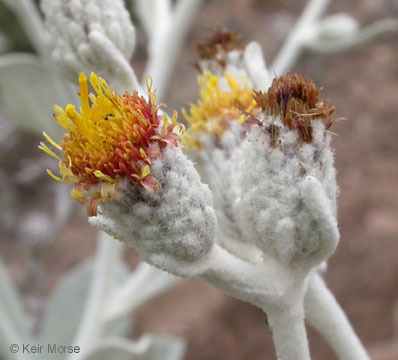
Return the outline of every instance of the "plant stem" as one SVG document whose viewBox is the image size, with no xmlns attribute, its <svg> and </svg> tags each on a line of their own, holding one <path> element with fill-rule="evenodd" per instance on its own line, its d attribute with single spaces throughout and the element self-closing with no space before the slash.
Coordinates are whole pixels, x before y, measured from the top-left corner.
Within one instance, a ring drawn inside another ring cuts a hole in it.
<svg viewBox="0 0 398 360">
<path fill-rule="evenodd" d="M 304 314 L 303 307 L 297 305 L 290 308 L 284 307 L 267 311 L 268 321 L 271 328 L 273 340 L 275 345 L 278 360 L 310 360 L 309 346 L 304 323 Z"/>
<path fill-rule="evenodd" d="M 207 263 L 205 269 L 200 275 L 201 278 L 230 295 L 248 302 L 261 308 L 264 308 L 264 304 L 280 298 L 283 294 L 291 281 L 291 276 L 278 262 L 270 258 L 269 261 L 262 263 L 252 263 L 241 259 L 216 244 L 214 244 L 207 258 Z"/>
<path fill-rule="evenodd" d="M 333 295 L 327 287 L 320 275 L 314 274 L 311 280 L 305 298 L 305 309 L 306 317 L 312 326 L 321 334 L 334 350 L 340 360 L 370 360 L 370 358 L 354 331 L 345 314 Z"/>
<path fill-rule="evenodd" d="M 310 0 L 307 4 L 304 10 L 300 16 L 294 27 L 290 32 L 290 34 L 277 55 L 270 68 L 270 73 L 278 76 L 282 75 L 289 70 L 297 59 L 301 52 L 309 30 L 311 26 L 324 12 L 330 0 Z"/>
<path fill-rule="evenodd" d="M 308 341 L 304 321 L 303 301 L 305 285 L 306 272 L 297 271 L 293 273 L 276 261 L 268 258 L 266 262 L 259 264 L 250 263 L 234 256 L 215 244 L 209 255 L 209 267 L 199 276 L 228 294 L 257 306 L 267 314 L 279 360 L 310 360 Z"/>
<path fill-rule="evenodd" d="M 144 74 L 152 77 L 154 86 L 157 92 L 158 101 L 161 102 L 165 94 L 166 87 L 180 48 L 199 8 L 203 0 L 179 0 L 169 15 L 162 14 L 161 18 L 154 25 L 156 27 L 150 36 L 149 47 L 148 45 L 149 59 Z"/>
<path fill-rule="evenodd" d="M 359 46 L 383 34 L 388 33 L 398 33 L 398 19 L 386 19 L 378 21 L 359 30 L 355 33 L 342 39 L 333 40 L 329 40 L 321 42 L 310 43 L 308 46 L 309 50 L 316 51 L 322 53 L 330 53 L 334 52 L 341 51 Z"/>
</svg>

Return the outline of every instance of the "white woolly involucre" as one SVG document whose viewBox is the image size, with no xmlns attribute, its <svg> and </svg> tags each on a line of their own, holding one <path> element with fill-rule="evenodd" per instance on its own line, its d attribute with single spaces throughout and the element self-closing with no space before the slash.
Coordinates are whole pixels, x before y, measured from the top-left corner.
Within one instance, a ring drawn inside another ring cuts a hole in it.
<svg viewBox="0 0 398 360">
<path fill-rule="evenodd" d="M 117 198 L 101 204 L 99 214 L 95 217 L 90 218 L 90 222 L 101 229 L 118 238 L 128 245 L 135 247 L 146 261 L 168 272 L 175 272 L 171 267 L 170 262 L 187 262 L 199 260 L 209 252 L 213 244 L 216 228 L 216 217 L 212 204 L 212 197 L 207 185 L 202 184 L 200 178 L 191 161 L 186 158 L 179 148 L 166 148 L 159 159 L 154 160 L 151 166 L 151 175 L 158 180 L 162 188 L 152 195 L 143 188 L 126 180 L 119 181 L 117 185 Z"/>
<path fill-rule="evenodd" d="M 230 127 L 220 136 L 210 136 L 204 132 L 200 137 L 200 141 L 204 147 L 197 149 L 193 149 L 187 153 L 194 162 L 203 182 L 209 185 L 214 201 L 214 206 L 217 216 L 217 242 L 228 250 L 244 259 L 252 261 L 259 252 L 250 244 L 244 243 L 242 235 L 233 211 L 233 205 L 240 198 L 239 176 L 244 159 L 240 146 L 245 135 L 246 128 L 235 120 L 231 119 Z"/>
<path fill-rule="evenodd" d="M 52 57 L 71 79 L 75 82 L 79 72 L 95 72 L 112 83 L 112 77 L 120 75 L 122 67 L 119 63 L 121 58 L 128 63 L 135 45 L 135 29 L 130 20 L 129 14 L 125 8 L 123 0 L 41 0 L 41 8 L 44 13 L 49 45 L 51 49 Z"/>
<path fill-rule="evenodd" d="M 241 148 L 245 155 L 245 161 L 242 168 L 240 181 L 241 191 L 241 198 L 235 207 L 236 218 L 240 221 L 241 233 L 263 251 L 277 258 L 283 263 L 296 263 L 303 262 L 310 266 L 320 263 L 330 255 L 336 247 L 339 238 L 336 220 L 336 203 L 337 189 L 333 155 L 330 143 L 330 135 L 326 133 L 321 120 L 312 120 L 313 141 L 309 143 L 300 140 L 297 130 L 290 130 L 278 120 L 269 117 L 264 119 L 263 126 L 254 125 Z M 279 132 L 278 144 L 271 144 L 270 134 L 267 130 L 271 125 L 276 126 Z"/>
</svg>

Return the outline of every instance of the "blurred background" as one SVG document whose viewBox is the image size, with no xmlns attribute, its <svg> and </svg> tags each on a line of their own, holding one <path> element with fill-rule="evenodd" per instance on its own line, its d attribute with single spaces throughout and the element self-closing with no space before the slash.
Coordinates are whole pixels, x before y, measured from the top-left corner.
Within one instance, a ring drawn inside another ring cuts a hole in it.
<svg viewBox="0 0 398 360">
<path fill-rule="evenodd" d="M 334 139 L 340 196 L 338 201 L 341 242 L 335 254 L 330 259 L 325 277 L 329 286 L 346 312 L 356 331 L 375 360 L 398 360 L 398 168 L 397 164 L 398 146 L 398 34 L 389 34 L 378 38 L 362 47 L 328 55 L 305 53 L 295 65 L 294 71 L 312 78 L 318 86 L 324 86 L 324 94 L 336 107 L 336 117 L 346 117 L 349 121 L 336 123 L 332 130 L 338 134 Z M 49 294 L 65 272 L 78 263 L 94 254 L 97 233 L 88 225 L 84 207 L 73 204 L 73 214 L 62 227 L 54 230 L 51 223 L 54 209 L 54 181 L 46 175 L 45 168 L 54 166 L 50 158 L 37 148 L 41 137 L 18 130 L 1 105 L 2 92 L 0 95 L 0 255 L 25 302 L 26 311 L 36 320 L 32 326 L 38 326 Z M 188 342 L 185 360 L 240 359 L 275 359 L 272 341 L 264 313 L 248 304 L 227 296 L 216 289 L 197 279 L 190 279 L 144 305 L 135 315 L 132 339 L 148 332 L 183 336 Z M 203 40 L 219 25 L 237 31 L 245 42 L 256 40 L 262 45 L 267 65 L 271 62 L 307 1 L 267 0 L 214 0 L 205 2 L 193 25 L 178 60 L 165 101 L 170 111 L 180 109 L 198 98 L 197 71 L 191 64 L 195 59 L 195 44 Z M 394 0 L 334 0 L 326 14 L 347 12 L 363 26 L 385 18 L 398 17 L 398 2 Z M 0 30 L 11 38 L 10 51 L 33 51 L 16 20 L 5 8 L 0 7 Z M 310 346 L 314 360 L 334 360 L 333 352 L 316 333 L 309 328 Z M 142 74 L 146 58 L 146 37 L 138 30 L 137 46 L 132 61 L 138 76 Z M 132 268 L 139 262 L 139 256 L 129 248 L 124 256 Z"/>
</svg>

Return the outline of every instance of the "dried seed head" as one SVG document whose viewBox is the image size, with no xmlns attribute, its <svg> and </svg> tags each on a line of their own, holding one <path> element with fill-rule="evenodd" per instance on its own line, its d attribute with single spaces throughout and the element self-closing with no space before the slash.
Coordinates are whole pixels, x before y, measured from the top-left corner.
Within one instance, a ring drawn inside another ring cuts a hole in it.
<svg viewBox="0 0 398 360">
<path fill-rule="evenodd" d="M 322 88 L 317 88 L 314 82 L 297 74 L 287 75 L 275 78 L 267 92 L 255 92 L 254 97 L 258 105 L 262 108 L 266 115 L 279 119 L 286 126 L 290 129 L 297 129 L 301 139 L 307 143 L 312 142 L 313 138 L 312 129 L 312 123 L 315 119 L 324 121 L 326 131 L 331 126 L 332 122 L 329 118 L 335 111 L 335 107 L 326 101 L 322 100 L 321 96 Z M 266 128 L 270 134 L 273 145 L 277 142 L 278 130 L 274 124 Z"/>
<path fill-rule="evenodd" d="M 236 50 L 243 50 L 245 46 L 241 41 L 238 35 L 233 31 L 228 30 L 218 27 L 211 36 L 206 41 L 197 44 L 196 48 L 200 59 L 207 60 L 216 60 L 221 64 L 225 65 L 226 59 L 226 54 L 231 51 Z"/>
</svg>

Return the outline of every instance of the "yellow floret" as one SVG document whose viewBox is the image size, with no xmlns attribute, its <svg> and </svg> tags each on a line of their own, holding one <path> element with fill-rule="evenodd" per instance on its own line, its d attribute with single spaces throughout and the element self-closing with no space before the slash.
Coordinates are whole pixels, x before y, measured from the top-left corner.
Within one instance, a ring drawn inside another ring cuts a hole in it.
<svg viewBox="0 0 398 360">
<path fill-rule="evenodd" d="M 232 121 L 237 121 L 242 124 L 247 118 L 247 113 L 251 113 L 255 109 L 257 105 L 252 96 L 252 92 L 248 85 L 247 81 L 239 82 L 230 75 L 226 73 L 225 75 L 230 91 L 220 90 L 219 78 L 206 70 L 198 78 L 198 82 L 200 89 L 200 99 L 197 104 L 191 104 L 188 111 L 182 108 L 182 113 L 189 125 L 183 138 L 187 145 L 191 147 L 202 147 L 200 138 L 203 133 L 213 136 L 220 137 L 229 126 Z"/>
</svg>

